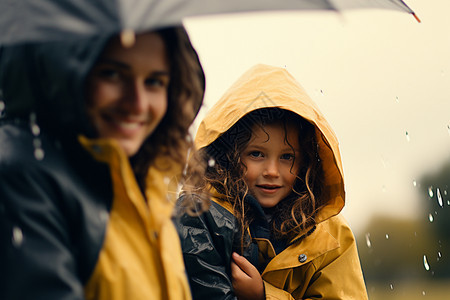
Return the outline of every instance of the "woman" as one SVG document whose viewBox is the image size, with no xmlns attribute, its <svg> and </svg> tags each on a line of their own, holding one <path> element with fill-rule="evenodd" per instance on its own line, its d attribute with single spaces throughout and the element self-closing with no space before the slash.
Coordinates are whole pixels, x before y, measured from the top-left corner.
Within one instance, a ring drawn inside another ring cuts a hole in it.
<svg viewBox="0 0 450 300">
<path fill-rule="evenodd" d="M 190 146 L 188 128 L 201 104 L 204 90 L 204 75 L 196 54 L 183 27 L 173 27 L 137 35 L 125 43 L 122 35 L 102 38 L 96 37 L 76 41 L 7 47 L 2 50 L 0 61 L 0 86 L 3 91 L 5 114 L 0 126 L 0 233 L 0 299 L 189 299 L 190 295 L 176 232 L 170 220 L 173 203 L 167 196 L 168 184 L 171 178 L 179 174 Z"/>
</svg>

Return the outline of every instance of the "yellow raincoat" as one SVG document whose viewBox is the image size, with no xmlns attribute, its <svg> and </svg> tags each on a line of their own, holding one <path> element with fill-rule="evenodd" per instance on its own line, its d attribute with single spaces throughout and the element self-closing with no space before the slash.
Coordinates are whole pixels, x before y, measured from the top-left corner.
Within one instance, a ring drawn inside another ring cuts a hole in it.
<svg viewBox="0 0 450 300">
<path fill-rule="evenodd" d="M 368 299 L 354 237 L 350 228 L 339 213 L 344 206 L 345 195 L 342 165 L 337 139 L 333 131 L 318 108 L 298 83 L 285 69 L 262 65 L 257 65 L 248 71 L 235 83 L 231 87 L 208 113 L 200 125 L 196 137 L 196 145 L 200 148 L 208 146 L 246 114 L 259 108 L 276 107 L 294 112 L 314 124 L 316 128 L 316 136 L 319 147 L 319 154 L 323 164 L 325 179 L 325 189 L 329 199 L 328 204 L 319 211 L 316 217 L 317 227 L 315 231 L 299 243 L 293 244 L 277 255 L 269 240 L 258 240 L 259 251 L 272 258 L 262 273 L 267 299 Z M 230 208 L 225 206 L 231 212 Z"/>
<path fill-rule="evenodd" d="M 161 159 L 155 163 L 161 168 L 150 167 L 147 179 L 146 201 L 143 197 L 132 170 L 127 156 L 114 140 L 89 140 L 83 137 L 79 140 L 95 159 L 108 164 L 110 168 L 113 190 L 113 204 L 111 208 L 105 239 L 94 270 L 85 288 L 86 299 L 104 300 L 137 299 L 191 299 L 188 283 L 186 277 L 178 236 L 174 226 L 170 219 L 176 199 L 171 199 L 168 190 L 168 180 L 181 172 L 179 166 L 175 167 L 173 163 Z"/>
</svg>

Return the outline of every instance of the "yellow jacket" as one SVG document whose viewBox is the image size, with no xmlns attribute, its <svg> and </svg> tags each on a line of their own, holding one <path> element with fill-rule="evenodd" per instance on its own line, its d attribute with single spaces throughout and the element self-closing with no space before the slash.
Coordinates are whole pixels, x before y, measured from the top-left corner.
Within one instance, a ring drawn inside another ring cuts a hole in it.
<svg viewBox="0 0 450 300">
<path fill-rule="evenodd" d="M 325 191 L 329 199 L 328 204 L 319 211 L 316 217 L 317 229 L 299 243 L 293 244 L 277 255 L 268 240 L 258 240 L 259 251 L 272 258 L 262 273 L 267 299 L 368 299 L 354 237 L 350 228 L 339 213 L 344 206 L 345 198 L 342 164 L 337 139 L 333 131 L 318 108 L 295 79 L 285 69 L 262 65 L 256 65 L 238 79 L 208 113 L 199 126 L 195 141 L 198 148 L 202 148 L 210 144 L 246 114 L 259 108 L 276 107 L 291 111 L 301 116 L 315 125 L 320 158 L 323 164 L 325 180 Z M 231 213 L 230 208 L 223 204 Z"/>
<path fill-rule="evenodd" d="M 191 299 L 189 288 L 187 281 L 177 233 L 171 219 L 173 207 L 176 199 L 169 199 L 168 188 L 169 179 L 177 174 L 179 168 L 171 167 L 169 163 L 160 159 L 156 164 L 160 169 L 154 167 L 150 168 L 147 179 L 146 202 L 142 195 L 134 176 L 129 160 L 122 149 L 112 140 L 91 140 L 81 137 L 80 141 L 96 160 L 107 163 L 110 169 L 113 189 L 113 199 L 106 230 L 106 236 L 94 270 L 85 288 L 86 299 L 103 299 L 107 300 L 122 299 Z"/>
</svg>

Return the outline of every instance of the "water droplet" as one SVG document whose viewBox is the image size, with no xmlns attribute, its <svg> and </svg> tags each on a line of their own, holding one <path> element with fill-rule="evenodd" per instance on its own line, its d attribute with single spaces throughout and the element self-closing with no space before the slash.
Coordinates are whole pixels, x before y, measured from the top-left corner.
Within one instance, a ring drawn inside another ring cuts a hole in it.
<svg viewBox="0 0 450 300">
<path fill-rule="evenodd" d="M 366 239 L 366 243 L 369 249 L 370 247 L 371 249 L 372 244 L 371 243 L 370 237 L 370 233 L 366 233 L 365 237 Z"/>
<path fill-rule="evenodd" d="M 430 267 L 427 261 L 427 258 L 425 254 L 423 257 L 423 262 L 425 270 L 428 271 L 430 270 Z"/>
<path fill-rule="evenodd" d="M 34 155 L 37 160 L 42 160 L 44 158 L 45 154 L 43 149 L 41 148 L 36 148 L 34 152 Z"/>
<path fill-rule="evenodd" d="M 31 114 L 30 112 L 30 122 L 31 124 L 35 124 L 36 122 L 36 113 L 32 112 Z"/>
<path fill-rule="evenodd" d="M 443 257 L 442 256 L 441 252 L 437 251 L 439 252 L 437 253 L 439 258 Z"/>
<path fill-rule="evenodd" d="M 38 136 L 40 133 L 40 127 L 36 124 L 31 124 L 31 130 L 33 134 L 33 135 Z"/>
<path fill-rule="evenodd" d="M 399 97 L 397 96 L 396 95 L 395 100 L 398 104 L 399 102 Z"/>
<path fill-rule="evenodd" d="M 434 220 L 434 218 L 432 214 L 430 213 L 428 217 L 430 222 L 433 222 Z"/>
<path fill-rule="evenodd" d="M 426 294 L 426 292 L 424 291 L 422 291 L 422 295 L 425 296 Z"/>
<path fill-rule="evenodd" d="M 448 190 L 444 190 L 444 195 L 447 195 L 448 192 L 446 191 Z"/>
<path fill-rule="evenodd" d="M 394 285 L 392 284 L 389 285 L 391 290 L 393 290 L 394 289 Z"/>
<path fill-rule="evenodd" d="M 450 206 L 450 200 L 447 200 L 447 205 Z"/>
<path fill-rule="evenodd" d="M 20 227 L 14 226 L 12 232 L 12 242 L 15 247 L 19 247 L 22 245 L 23 241 L 23 233 Z"/>
<path fill-rule="evenodd" d="M 450 135 L 450 124 L 448 125 L 447 126 L 447 127 L 449 135 Z"/>
<path fill-rule="evenodd" d="M 386 192 L 386 187 L 384 184 L 382 187 L 382 192 Z"/>
<path fill-rule="evenodd" d="M 417 185 L 417 184 L 416 180 L 413 180 L 413 186 L 416 187 Z"/>
<path fill-rule="evenodd" d="M 104 210 L 101 210 L 99 213 L 99 219 L 103 222 L 107 222 L 109 218 L 109 214 L 108 211 Z"/>
<path fill-rule="evenodd" d="M 3 116 L 3 112 L 5 108 L 5 104 L 4 102 L 0 100 L 0 117 L 1 117 Z"/>
<path fill-rule="evenodd" d="M 410 136 L 408 132 L 406 130 L 406 138 L 407 142 L 410 142 Z"/>
<path fill-rule="evenodd" d="M 437 200 L 440 207 L 443 207 L 443 200 L 441 195 L 440 190 L 438 187 L 436 191 L 437 196 Z"/>
<path fill-rule="evenodd" d="M 385 235 L 386 239 L 389 239 L 389 234 L 387 234 Z"/>
<path fill-rule="evenodd" d="M 212 158 L 208 160 L 208 166 L 210 167 L 214 167 L 215 165 L 215 160 Z"/>
<path fill-rule="evenodd" d="M 170 182 L 170 178 L 166 176 L 165 176 L 163 180 L 164 182 L 164 184 L 168 185 Z"/>
<path fill-rule="evenodd" d="M 430 197 L 431 198 L 432 198 L 434 194 L 433 192 L 433 188 L 431 185 L 428 189 L 428 193 Z"/>
</svg>

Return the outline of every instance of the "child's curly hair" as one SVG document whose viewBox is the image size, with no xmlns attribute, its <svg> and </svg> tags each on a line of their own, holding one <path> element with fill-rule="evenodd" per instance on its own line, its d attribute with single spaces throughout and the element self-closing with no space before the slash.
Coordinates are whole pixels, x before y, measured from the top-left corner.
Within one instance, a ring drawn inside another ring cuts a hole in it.
<svg viewBox="0 0 450 300">
<path fill-rule="evenodd" d="M 306 229 L 313 227 L 315 223 L 315 214 L 327 203 L 322 194 L 323 180 L 323 168 L 318 152 L 318 145 L 316 141 L 315 127 L 303 118 L 292 112 L 278 108 L 263 108 L 248 113 L 227 131 L 211 144 L 203 149 L 204 161 L 214 160 L 215 164 L 209 163 L 207 167 L 205 178 L 203 182 L 204 187 L 210 185 L 218 191 L 233 206 L 234 212 L 241 226 L 242 236 L 246 233 L 252 219 L 252 215 L 245 200 L 249 190 L 244 178 L 246 167 L 242 162 L 240 155 L 251 139 L 253 126 L 259 126 L 264 130 L 264 125 L 280 124 L 284 129 L 287 144 L 287 128 L 292 125 L 297 127 L 299 131 L 299 143 L 301 151 L 301 166 L 293 187 L 292 193 L 274 207 L 274 217 L 271 223 L 273 233 L 275 238 L 280 239 L 293 240 Z"/>
</svg>

